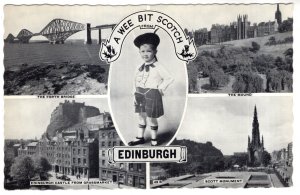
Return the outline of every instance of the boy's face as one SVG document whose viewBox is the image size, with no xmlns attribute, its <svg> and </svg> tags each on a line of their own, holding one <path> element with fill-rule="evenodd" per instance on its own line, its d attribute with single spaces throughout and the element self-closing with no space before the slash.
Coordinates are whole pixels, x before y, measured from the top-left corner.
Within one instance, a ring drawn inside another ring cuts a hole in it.
<svg viewBox="0 0 300 195">
<path fill-rule="evenodd" d="M 149 44 L 144 44 L 142 45 L 141 45 L 139 50 L 140 52 L 140 54 L 142 58 L 145 62 L 151 62 L 154 58 L 157 52 L 157 50 L 152 48 L 154 47 L 153 46 Z"/>
</svg>

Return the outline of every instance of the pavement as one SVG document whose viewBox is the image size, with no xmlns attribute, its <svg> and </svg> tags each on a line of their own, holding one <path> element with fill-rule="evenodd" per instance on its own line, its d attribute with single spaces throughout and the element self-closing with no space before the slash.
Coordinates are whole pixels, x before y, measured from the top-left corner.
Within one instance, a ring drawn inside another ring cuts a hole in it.
<svg viewBox="0 0 300 195">
<path fill-rule="evenodd" d="M 270 174 L 270 178 L 274 188 L 275 186 L 276 188 L 279 187 L 284 187 L 284 186 L 279 179 L 276 174 L 272 173 L 274 174 Z"/>
</svg>

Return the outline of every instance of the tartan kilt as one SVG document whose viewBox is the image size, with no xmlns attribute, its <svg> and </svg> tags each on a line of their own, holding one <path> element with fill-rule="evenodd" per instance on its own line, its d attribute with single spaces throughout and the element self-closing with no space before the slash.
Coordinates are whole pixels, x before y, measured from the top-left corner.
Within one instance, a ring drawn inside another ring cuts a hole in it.
<svg viewBox="0 0 300 195">
<path fill-rule="evenodd" d="M 162 97 L 158 89 L 153 89 L 136 87 L 135 98 L 135 112 L 138 113 L 146 112 L 147 117 L 156 118 L 158 118 L 164 114 L 163 104 Z"/>
</svg>

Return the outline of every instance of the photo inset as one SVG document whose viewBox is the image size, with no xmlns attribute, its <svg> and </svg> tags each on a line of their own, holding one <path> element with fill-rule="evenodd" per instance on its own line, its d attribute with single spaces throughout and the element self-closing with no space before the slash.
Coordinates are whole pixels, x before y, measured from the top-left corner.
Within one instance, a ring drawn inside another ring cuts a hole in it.
<svg viewBox="0 0 300 195">
<path fill-rule="evenodd" d="M 123 163 L 109 164 L 108 149 L 116 146 L 120 146 L 124 145 L 117 133 L 113 124 L 106 99 L 60 99 L 21 99 L 5 99 L 5 178 L 4 187 L 9 190 L 24 189 L 107 189 L 134 188 L 145 188 L 146 182 L 146 163 Z M 37 185 L 43 182 L 46 184 Z"/>
<path fill-rule="evenodd" d="M 185 116 L 181 127 L 175 139 L 171 145 L 179 145 L 187 147 L 187 163 L 151 163 L 151 188 L 256 188 L 260 187 L 267 188 L 289 187 L 293 185 L 292 181 L 293 165 L 293 144 L 292 139 L 293 131 L 292 96 L 270 97 L 209 97 L 203 98 L 197 97 L 188 99 L 188 104 Z"/>
<path fill-rule="evenodd" d="M 109 90 L 110 104 L 112 111 L 112 116 L 119 132 L 129 146 L 146 145 L 150 146 L 166 145 L 174 136 L 180 124 L 185 107 L 187 90 L 187 72 L 185 62 L 178 59 L 176 55 L 173 43 L 167 32 L 160 28 L 147 30 L 137 28 L 130 32 L 127 37 L 122 47 L 122 52 L 119 59 L 111 64 L 109 83 Z"/>
</svg>

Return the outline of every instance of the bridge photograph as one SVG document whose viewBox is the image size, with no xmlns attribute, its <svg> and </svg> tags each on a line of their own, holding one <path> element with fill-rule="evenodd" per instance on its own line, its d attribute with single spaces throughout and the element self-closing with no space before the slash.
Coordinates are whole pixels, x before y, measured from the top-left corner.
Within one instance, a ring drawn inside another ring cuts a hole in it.
<svg viewBox="0 0 300 195">
<path fill-rule="evenodd" d="M 64 95 L 99 95 L 107 93 L 107 81 L 109 69 L 109 64 L 100 60 L 99 56 L 100 46 L 101 42 L 107 39 L 117 23 L 132 12 L 140 11 L 141 7 L 131 7 L 125 10 L 121 8 L 100 6 L 63 6 L 47 5 L 23 6 L 5 5 L 4 10 L 5 19 L 4 24 L 5 29 L 4 36 L 4 65 L 5 69 L 4 78 L 5 82 L 4 87 L 5 95 L 41 95 L 46 94 L 53 95 L 57 94 Z"/>
</svg>

